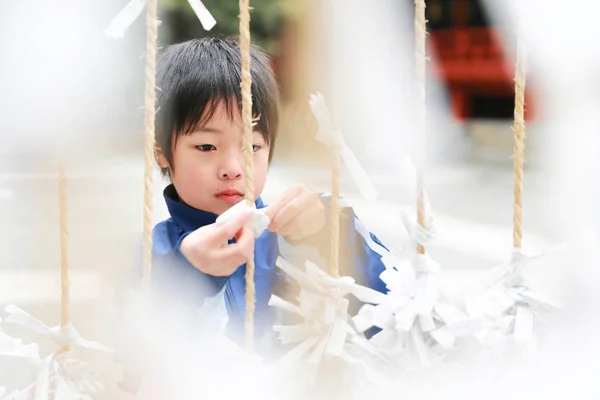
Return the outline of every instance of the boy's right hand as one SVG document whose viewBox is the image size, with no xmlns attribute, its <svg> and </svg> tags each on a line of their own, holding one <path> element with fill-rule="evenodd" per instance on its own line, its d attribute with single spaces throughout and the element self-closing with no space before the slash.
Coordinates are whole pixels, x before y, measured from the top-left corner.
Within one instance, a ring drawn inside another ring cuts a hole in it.
<svg viewBox="0 0 600 400">
<path fill-rule="evenodd" d="M 180 248 L 182 253 L 191 264 L 203 273 L 214 276 L 230 276 L 253 256 L 254 250 L 255 237 L 251 229 L 244 225 L 252 218 L 250 212 L 246 212 L 225 223 L 214 223 L 200 228 L 189 234 L 181 241 Z M 227 240 L 236 237 L 236 243 L 227 244 Z"/>
</svg>

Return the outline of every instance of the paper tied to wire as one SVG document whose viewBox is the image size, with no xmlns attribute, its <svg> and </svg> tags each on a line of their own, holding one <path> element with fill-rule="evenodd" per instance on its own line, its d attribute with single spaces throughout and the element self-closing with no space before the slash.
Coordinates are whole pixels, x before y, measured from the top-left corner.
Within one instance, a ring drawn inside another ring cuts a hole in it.
<svg viewBox="0 0 600 400">
<path fill-rule="evenodd" d="M 276 265 L 280 268 L 300 285 L 300 293 L 298 297 L 299 305 L 291 303 L 275 295 L 270 298 L 269 305 L 300 316 L 304 322 L 290 326 L 275 326 L 274 330 L 278 332 L 280 340 L 284 345 L 295 344 L 293 348 L 278 361 L 286 365 L 303 360 L 307 361 L 312 364 L 319 364 L 325 356 L 338 357 L 350 363 L 356 363 L 361 361 L 348 352 L 349 346 L 368 346 L 367 341 L 361 341 L 359 332 L 351 326 L 348 312 L 349 300 L 343 297 L 351 293 L 362 302 L 380 302 L 384 295 L 372 289 L 356 284 L 353 278 L 349 277 L 333 278 L 310 262 L 306 262 L 305 272 L 279 257 Z"/>
<path fill-rule="evenodd" d="M 260 236 L 267 228 L 270 223 L 270 218 L 266 215 L 262 209 L 256 209 L 254 205 L 252 206 L 248 205 L 246 201 L 241 201 L 230 208 L 218 217 L 216 221 L 218 223 L 225 223 L 230 221 L 238 216 L 242 213 L 247 212 L 251 212 L 251 220 L 247 225 L 253 232 L 256 237 Z"/>
<path fill-rule="evenodd" d="M 412 266 L 418 267 L 425 266 L 431 267 L 439 264 L 435 263 L 426 263 L 420 262 L 413 264 L 409 261 L 416 257 L 418 245 L 424 246 L 426 248 L 433 242 L 437 234 L 434 218 L 431 212 L 426 214 L 425 226 L 421 226 L 417 221 L 416 211 L 414 207 L 406 206 L 401 209 L 399 214 L 408 236 L 400 241 L 401 242 L 397 249 L 393 252 L 389 251 L 382 255 L 382 263 L 389 269 L 401 265 L 404 260 L 408 260 L 408 264 L 409 268 L 405 268 L 411 275 L 414 270 Z"/>
<path fill-rule="evenodd" d="M 536 331 L 536 321 L 543 321 L 545 316 L 562 308 L 562 306 L 533 289 L 522 274 L 522 270 L 525 266 L 565 247 L 564 244 L 544 252 L 532 255 L 526 255 L 518 249 L 514 250 L 510 261 L 500 265 L 491 270 L 484 279 L 481 285 L 470 291 L 466 294 L 467 311 L 471 315 L 481 318 L 485 321 L 485 326 L 477 337 L 484 344 L 483 353 L 501 354 L 509 350 L 513 343 L 532 351 L 536 350 L 538 339 Z"/>
<path fill-rule="evenodd" d="M 396 163 L 397 167 L 397 181 L 403 183 L 412 199 L 415 205 L 418 199 L 417 186 L 417 169 L 414 161 L 407 154 L 399 154 L 398 159 Z M 426 225 L 434 222 L 429 220 L 432 218 L 433 214 L 431 205 L 428 198 L 427 193 L 424 193 L 424 207 L 425 217 L 428 221 Z"/>
<path fill-rule="evenodd" d="M 2 356 L 10 356 L 26 359 L 34 370 L 31 375 L 32 382 L 22 389 L 14 391 L 2 398 L 2 400 L 37 400 L 64 399 L 91 400 L 91 394 L 101 391 L 103 387 L 96 379 L 88 368 L 88 364 L 71 358 L 68 352 L 58 351 L 51 354 L 42 360 L 39 355 L 38 345 L 34 344 L 23 346 L 20 340 L 11 338 L 0 331 L 0 363 Z M 110 349 L 100 344 L 83 339 L 72 326 L 62 327 L 49 327 L 17 306 L 10 305 L 5 308 L 8 315 L 4 322 L 15 324 L 29 329 L 41 336 L 49 338 L 59 347 L 70 346 L 79 346 L 94 350 L 110 352 Z"/>
<path fill-rule="evenodd" d="M 40 364 L 38 371 L 37 377 L 33 383 L 22 389 L 14 391 L 8 395 L 0 399 L 4 400 L 92 400 L 94 396 L 105 389 L 92 375 L 87 373 L 87 364 L 79 361 L 68 359 L 66 353 L 55 353 L 46 357 Z"/>
<path fill-rule="evenodd" d="M 9 305 L 4 309 L 8 315 L 5 321 L 11 323 L 30 329 L 39 335 L 51 339 L 58 347 L 71 346 L 76 346 L 104 352 L 112 353 L 113 350 L 99 343 L 83 339 L 71 323 L 63 327 L 59 326 L 50 327 L 17 306 L 13 305 Z"/>
<path fill-rule="evenodd" d="M 336 149 L 354 181 L 357 185 L 363 197 L 368 200 L 373 200 L 377 198 L 378 193 L 367 173 L 357 159 L 352 151 L 346 144 L 341 131 L 334 128 L 331 119 L 328 107 L 324 98 L 318 91 L 316 95 L 311 95 L 310 104 L 312 111 L 316 118 L 318 123 L 318 128 L 316 140 Z"/>
<path fill-rule="evenodd" d="M 456 348 L 458 338 L 474 334 L 479 328 L 479 321 L 469 316 L 443 295 L 439 274 L 440 265 L 426 254 L 418 254 L 413 258 L 398 259 L 391 253 L 385 256 L 386 269 L 379 277 L 386 285 L 388 292 L 383 300 L 377 304 L 365 304 L 353 319 L 355 326 L 363 332 L 374 326 L 382 330 L 371 338 L 371 342 L 393 357 L 397 358 L 409 369 L 422 369 L 430 366 L 447 352 Z"/>
<path fill-rule="evenodd" d="M 105 36 L 114 39 L 122 38 L 127 30 L 139 17 L 146 6 L 148 0 L 131 0 L 111 21 L 104 32 Z M 216 21 L 209 11 L 200 0 L 188 0 L 188 2 L 201 23 L 201 24 L 206 31 L 210 30 L 216 25 Z"/>
<path fill-rule="evenodd" d="M 403 207 L 400 211 L 400 217 L 408 235 L 408 239 L 404 240 L 402 257 L 414 257 L 417 253 L 417 247 L 420 245 L 426 248 L 431 244 L 437 235 L 437 231 L 434 218 L 431 212 L 426 213 L 425 224 L 423 226 L 417 222 L 417 214 L 414 207 Z M 423 263 L 417 264 L 422 265 Z"/>
</svg>

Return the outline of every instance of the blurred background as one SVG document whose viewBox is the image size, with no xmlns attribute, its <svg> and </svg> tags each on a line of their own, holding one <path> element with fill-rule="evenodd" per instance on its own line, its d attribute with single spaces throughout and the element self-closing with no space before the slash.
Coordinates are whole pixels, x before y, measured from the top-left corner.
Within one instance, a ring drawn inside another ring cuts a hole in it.
<svg viewBox="0 0 600 400">
<path fill-rule="evenodd" d="M 93 2 L 58 0 L 51 2 L 0 0 L 0 293 L 0 306 L 15 302 L 51 325 L 59 322 L 60 278 L 57 161 L 65 165 L 68 178 L 71 283 L 74 325 L 89 338 L 112 343 L 111 319 L 118 307 L 116 293 L 125 271 L 137 262 L 142 229 L 145 30 L 144 13 L 119 40 L 109 40 L 101 34 L 113 17 L 128 3 L 124 0 Z M 327 0 L 252 0 L 251 39 L 269 54 L 282 91 L 282 121 L 276 153 L 263 197 L 268 201 L 288 185 L 300 181 L 321 192 L 330 190 L 329 151 L 314 140 L 316 128 L 308 103 L 310 93 L 323 92 L 350 146 L 364 165 L 381 195 L 374 203 L 363 200 L 349 176 L 343 174 L 342 194 L 354 205 L 361 220 L 391 247 L 396 247 L 406 235 L 399 218 L 400 207 L 414 203 L 394 163 L 399 154 L 409 154 L 414 145 L 414 60 L 413 1 L 407 0 L 338 3 Z M 429 64 L 427 76 L 428 126 L 426 186 L 440 232 L 430 251 L 442 264 L 447 281 L 453 289 L 474 280 L 491 267 L 509 258 L 512 244 L 512 142 L 513 138 L 515 34 L 484 0 L 427 0 Z M 533 71 L 528 78 L 526 102 L 527 137 L 524 206 L 524 248 L 533 251 L 549 248 L 566 238 L 565 222 L 576 218 L 566 210 L 563 185 L 569 177 L 556 175 L 560 146 L 551 130 L 541 79 Z M 160 0 L 159 47 L 207 35 L 238 33 L 238 1 L 203 0 L 218 23 L 210 33 L 204 31 L 186 0 Z M 569 283 L 554 264 L 545 268 L 538 277 L 560 293 Z M 161 191 L 168 182 L 155 174 L 155 223 L 166 217 Z"/>
</svg>

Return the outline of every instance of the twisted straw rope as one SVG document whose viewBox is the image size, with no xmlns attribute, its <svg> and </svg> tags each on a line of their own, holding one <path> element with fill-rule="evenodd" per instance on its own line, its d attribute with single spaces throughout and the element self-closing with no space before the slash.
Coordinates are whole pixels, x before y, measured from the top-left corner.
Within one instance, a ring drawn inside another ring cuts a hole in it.
<svg viewBox="0 0 600 400">
<path fill-rule="evenodd" d="M 253 176 L 254 166 L 252 136 L 253 123 L 252 114 L 252 96 L 251 87 L 252 85 L 250 47 L 251 38 L 250 33 L 250 11 L 249 0 L 239 0 L 240 16 L 240 21 L 239 25 L 240 35 L 241 63 L 242 118 L 244 127 L 243 148 L 243 153 L 245 164 L 245 198 L 250 206 L 254 206 L 254 187 Z M 245 331 L 246 347 L 248 351 L 253 351 L 254 345 L 254 314 L 255 308 L 254 259 L 252 258 L 246 262 L 246 294 L 245 298 L 246 302 Z"/>
<path fill-rule="evenodd" d="M 525 134 L 525 120 L 524 116 L 525 102 L 526 70 L 527 58 L 523 44 L 520 40 L 517 47 L 517 54 L 515 80 L 515 98 L 514 121 L 514 162 L 513 166 L 514 172 L 514 194 L 513 217 L 513 245 L 515 249 L 521 249 L 522 245 L 522 233 L 523 229 L 522 225 L 523 209 L 523 182 L 524 174 L 523 170 L 524 162 Z"/>
<path fill-rule="evenodd" d="M 151 281 L 152 263 L 152 229 L 153 207 L 153 170 L 155 138 L 156 86 L 156 63 L 158 22 L 157 17 L 157 0 L 147 0 L 146 12 L 146 45 L 147 51 L 145 73 L 145 158 L 144 213 L 143 234 L 144 238 L 142 260 L 144 289 L 149 290 Z"/>
<path fill-rule="evenodd" d="M 419 110 L 417 114 L 417 132 L 419 136 L 420 145 L 417 150 L 416 171 L 417 169 L 417 223 L 424 228 L 425 224 L 425 200 L 423 166 L 423 153 L 425 148 L 426 130 L 426 107 L 425 103 L 426 99 L 426 35 L 425 0 L 415 0 L 415 41 L 416 63 L 417 99 L 417 106 Z M 425 247 L 418 243 L 417 248 L 418 254 L 425 254 Z"/>
</svg>

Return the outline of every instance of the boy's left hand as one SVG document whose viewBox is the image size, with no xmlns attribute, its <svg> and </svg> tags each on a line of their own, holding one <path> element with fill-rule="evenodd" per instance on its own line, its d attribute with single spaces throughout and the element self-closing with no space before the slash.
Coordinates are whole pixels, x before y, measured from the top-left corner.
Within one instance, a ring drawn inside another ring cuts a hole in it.
<svg viewBox="0 0 600 400">
<path fill-rule="evenodd" d="M 265 208 L 265 214 L 270 217 L 271 222 L 268 228 L 271 231 L 283 236 L 293 239 L 300 239 L 309 236 L 318 232 L 322 229 L 325 223 L 325 209 L 317 193 L 302 185 L 294 185 L 284 191 L 277 201 Z"/>
</svg>

